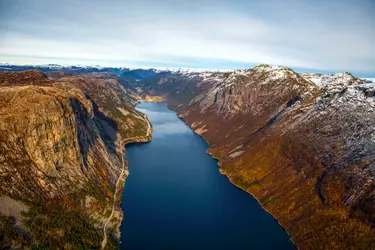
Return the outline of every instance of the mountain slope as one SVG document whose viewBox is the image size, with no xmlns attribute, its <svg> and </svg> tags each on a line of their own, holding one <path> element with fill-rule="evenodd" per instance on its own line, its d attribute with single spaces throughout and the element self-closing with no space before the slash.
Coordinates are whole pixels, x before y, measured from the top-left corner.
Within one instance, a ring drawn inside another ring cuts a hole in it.
<svg viewBox="0 0 375 250">
<path fill-rule="evenodd" d="M 190 85 L 199 93 L 189 100 L 180 97 L 190 95 L 184 92 L 183 83 L 173 82 L 169 77 L 144 87 L 142 82 L 136 83 L 148 94 L 156 93 L 165 96 L 168 102 L 193 129 L 210 143 L 209 153 L 219 159 L 220 171 L 229 177 L 233 183 L 256 197 L 265 209 L 271 213 L 285 228 L 300 249 L 372 249 L 375 245 L 375 233 L 372 227 L 374 220 L 374 170 L 375 165 L 374 94 L 372 87 L 360 80 L 348 74 L 325 76 L 326 84 L 320 85 L 314 84 L 309 75 L 300 75 L 288 68 L 260 65 L 249 70 L 226 73 L 214 83 L 209 81 L 196 81 Z M 165 92 L 172 83 L 179 92 Z"/>
<path fill-rule="evenodd" d="M 55 80 L 37 72 L 26 71 L 15 73 L 2 73 L 0 89 L 0 179 L 2 184 L 0 188 L 0 226 L 2 247 L 13 246 L 23 248 L 33 246 L 40 248 L 53 246 L 57 249 L 74 249 L 83 247 L 99 248 L 103 235 L 101 230 L 107 218 L 111 214 L 116 182 L 120 179 L 120 184 L 125 181 L 126 175 L 119 176 L 122 168 L 121 161 L 124 149 L 120 147 L 120 140 L 136 136 L 145 136 L 148 129 L 148 122 L 142 114 L 132 108 L 135 100 L 130 94 L 123 90 L 121 85 L 104 75 L 73 77 Z M 113 218 L 108 226 L 110 235 L 107 247 L 114 248 L 117 244 L 115 240 L 118 235 L 118 228 L 122 218 L 118 200 Z M 109 115 L 114 110 L 125 110 L 120 119 Z M 98 87 L 101 91 L 98 95 L 93 94 Z M 17 212 L 17 207 L 22 208 L 22 213 Z M 149 135 L 141 140 L 150 140 Z"/>
</svg>

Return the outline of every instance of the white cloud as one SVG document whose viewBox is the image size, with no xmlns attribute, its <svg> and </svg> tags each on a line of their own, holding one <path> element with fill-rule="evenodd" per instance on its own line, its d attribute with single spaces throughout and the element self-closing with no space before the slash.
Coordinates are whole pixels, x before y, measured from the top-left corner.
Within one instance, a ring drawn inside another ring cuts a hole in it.
<svg viewBox="0 0 375 250">
<path fill-rule="evenodd" d="M 160 62 L 172 64 L 179 60 L 195 60 L 198 67 L 204 67 L 199 61 L 205 62 L 218 60 L 222 61 L 246 63 L 269 63 L 309 69 L 354 71 L 364 73 L 373 73 L 375 66 L 375 51 L 372 45 L 375 38 L 374 19 L 365 6 L 351 5 L 348 1 L 317 5 L 309 4 L 303 5 L 294 1 L 273 1 L 257 6 L 239 2 L 235 5 L 219 1 L 199 5 L 197 1 L 182 4 L 171 0 L 166 3 L 151 1 L 124 2 L 120 1 L 109 4 L 105 2 L 77 1 L 61 4 L 39 1 L 40 5 L 34 3 L 21 11 L 18 15 L 8 16 L 0 27 L 0 31 L 6 34 L 0 40 L 0 58 L 18 56 L 53 58 L 71 62 L 86 60 L 97 61 L 97 64 L 111 62 Z"/>
</svg>

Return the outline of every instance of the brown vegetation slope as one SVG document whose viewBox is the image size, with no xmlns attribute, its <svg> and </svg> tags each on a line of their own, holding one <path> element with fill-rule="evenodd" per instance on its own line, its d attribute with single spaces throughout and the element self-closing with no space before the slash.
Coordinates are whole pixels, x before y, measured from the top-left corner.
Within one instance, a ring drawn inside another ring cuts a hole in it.
<svg viewBox="0 0 375 250">
<path fill-rule="evenodd" d="M 120 158 L 124 150 L 118 147 L 118 141 L 129 136 L 136 136 L 146 132 L 148 125 L 142 114 L 131 108 L 135 100 L 115 81 L 105 75 L 74 76 L 57 80 L 49 79 L 42 73 L 34 71 L 13 73 L 0 73 L 0 195 L 3 201 L 10 200 L 21 207 L 27 207 L 26 212 L 13 214 L 6 201 L 0 204 L 0 236 L 1 248 L 12 246 L 20 248 L 45 247 L 57 249 L 98 248 L 103 237 L 101 229 L 105 220 L 111 212 L 113 196 L 115 185 L 121 171 Z M 117 207 L 110 233 L 115 237 L 122 217 L 121 210 Z M 116 242 L 112 240 L 107 244 L 108 248 L 116 247 Z M 120 110 L 121 115 L 116 116 L 115 110 Z"/>
<path fill-rule="evenodd" d="M 300 249 L 375 249 L 375 232 L 372 228 L 375 222 L 375 191 L 374 187 L 375 147 L 374 115 L 375 105 L 372 88 L 350 75 L 345 77 L 354 78 L 344 84 L 339 77 L 336 85 L 319 86 L 287 68 L 260 65 L 252 69 L 228 73 L 220 80 L 206 82 L 201 79 L 189 87 L 204 90 L 190 102 L 181 97 L 185 93 L 171 94 L 170 90 L 164 92 L 170 106 L 178 110 L 179 114 L 195 131 L 203 136 L 211 145 L 209 151 L 214 157 L 219 159 L 220 171 L 228 176 L 234 184 L 254 195 L 260 202 L 283 226 Z M 168 82 L 168 78 L 159 80 L 156 84 L 144 89 L 150 93 L 163 94 L 162 82 Z"/>
</svg>

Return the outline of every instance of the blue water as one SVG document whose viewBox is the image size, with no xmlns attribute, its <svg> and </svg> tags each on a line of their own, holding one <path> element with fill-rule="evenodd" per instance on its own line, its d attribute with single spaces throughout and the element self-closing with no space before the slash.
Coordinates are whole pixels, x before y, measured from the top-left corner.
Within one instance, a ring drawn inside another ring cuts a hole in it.
<svg viewBox="0 0 375 250">
<path fill-rule="evenodd" d="M 133 250 L 139 249 L 144 250 L 152 249 L 171 250 L 195 249 L 199 250 L 216 249 L 296 249 L 286 233 L 272 217 L 266 212 L 261 207 L 253 197 L 231 184 L 225 176 L 219 173 L 217 162 L 207 154 L 208 144 L 199 136 L 195 134 L 177 117 L 175 112 L 169 110 L 165 103 L 153 103 L 143 102 L 137 106 L 137 109 L 147 114 L 154 128 L 152 142 L 141 144 L 134 144 L 127 146 L 127 158 L 129 162 L 129 175 L 126 181 L 123 196 L 122 209 L 124 213 L 124 219 L 120 228 L 121 232 L 121 242 L 120 249 Z"/>
</svg>

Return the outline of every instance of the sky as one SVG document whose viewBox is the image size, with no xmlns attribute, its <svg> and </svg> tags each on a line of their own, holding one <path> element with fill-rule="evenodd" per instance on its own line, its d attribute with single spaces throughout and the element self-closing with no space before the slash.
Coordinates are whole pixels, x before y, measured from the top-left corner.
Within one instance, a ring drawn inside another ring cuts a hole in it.
<svg viewBox="0 0 375 250">
<path fill-rule="evenodd" d="M 299 71 L 314 72 L 338 72 L 347 71 L 362 77 L 375 77 L 375 0 L 333 0 L 329 1 L 317 0 L 266 0 L 262 1 L 240 0 L 182 0 L 135 0 L 131 1 L 77 0 L 54 1 L 48 0 L 0 0 L 0 63 L 30 64 L 98 65 L 107 66 L 209 68 L 220 69 L 243 69 L 262 63 L 287 66 Z"/>
</svg>

